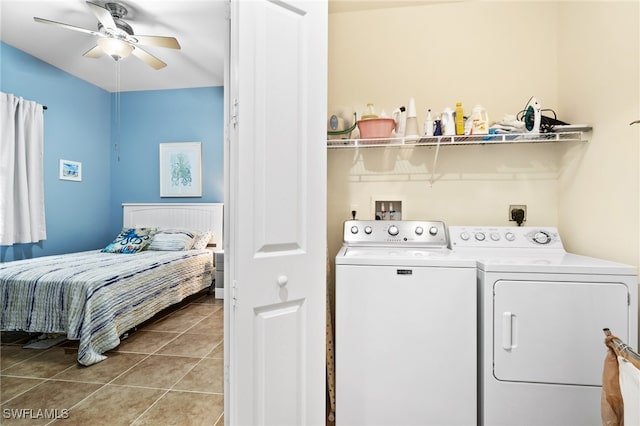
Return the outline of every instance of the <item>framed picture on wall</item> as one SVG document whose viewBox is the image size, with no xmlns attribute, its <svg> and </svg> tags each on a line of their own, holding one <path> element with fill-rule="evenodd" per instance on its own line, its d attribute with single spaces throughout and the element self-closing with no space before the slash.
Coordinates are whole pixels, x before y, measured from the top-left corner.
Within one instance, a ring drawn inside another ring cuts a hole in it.
<svg viewBox="0 0 640 426">
<path fill-rule="evenodd" d="M 82 181 L 82 166 L 81 162 L 59 159 L 59 179 L 63 180 L 78 181 Z"/>
<path fill-rule="evenodd" d="M 201 142 L 175 142 L 173 143 L 161 143 L 159 152 L 160 164 L 160 197 L 202 197 L 201 172 Z"/>
</svg>

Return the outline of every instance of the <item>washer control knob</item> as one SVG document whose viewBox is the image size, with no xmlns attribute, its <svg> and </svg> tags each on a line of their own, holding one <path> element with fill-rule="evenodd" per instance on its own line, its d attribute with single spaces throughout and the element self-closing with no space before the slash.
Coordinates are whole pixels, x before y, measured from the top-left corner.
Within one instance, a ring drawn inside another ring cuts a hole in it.
<svg viewBox="0 0 640 426">
<path fill-rule="evenodd" d="M 372 233 L 372 229 L 371 226 L 365 226 L 364 230 L 365 234 L 370 235 Z"/>
<path fill-rule="evenodd" d="M 549 234 L 543 231 L 539 231 L 535 233 L 533 237 L 533 241 L 539 244 L 548 244 L 551 240 L 551 238 Z"/>
<path fill-rule="evenodd" d="M 470 236 L 467 232 L 463 232 L 460 234 L 460 238 L 464 241 L 468 241 L 470 237 Z"/>
<path fill-rule="evenodd" d="M 496 232 L 492 232 L 490 235 L 491 240 L 495 241 L 499 241 L 500 239 L 500 234 Z"/>
<path fill-rule="evenodd" d="M 351 227 L 351 233 L 353 234 L 357 234 L 359 230 L 358 231 L 358 227 L 354 225 L 354 226 Z"/>
<path fill-rule="evenodd" d="M 512 232 L 507 232 L 505 235 L 506 240 L 509 241 L 514 241 L 516 237 L 514 233 Z"/>
<path fill-rule="evenodd" d="M 422 235 L 424 231 L 424 230 L 421 226 L 417 226 L 419 227 L 416 227 L 415 232 L 416 235 Z"/>
<path fill-rule="evenodd" d="M 475 239 L 478 241 L 484 241 L 486 237 L 484 233 L 483 232 L 479 232 L 475 234 Z"/>
<path fill-rule="evenodd" d="M 388 229 L 388 231 L 389 235 L 393 236 L 397 236 L 399 232 L 399 230 L 397 226 L 395 225 L 391 225 Z"/>
<path fill-rule="evenodd" d="M 430 226 L 429 233 L 433 236 L 435 236 L 438 232 L 438 228 L 436 226 L 432 226 L 431 228 Z"/>
</svg>

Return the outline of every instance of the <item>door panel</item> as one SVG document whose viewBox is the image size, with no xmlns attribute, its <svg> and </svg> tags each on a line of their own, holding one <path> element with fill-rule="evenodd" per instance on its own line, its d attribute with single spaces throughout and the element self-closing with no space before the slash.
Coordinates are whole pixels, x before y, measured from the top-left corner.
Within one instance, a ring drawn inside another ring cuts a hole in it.
<svg viewBox="0 0 640 426">
<path fill-rule="evenodd" d="M 292 5 L 265 2 L 257 13 L 256 30 L 256 67 L 260 72 L 255 81 L 256 90 L 253 115 L 256 119 L 255 131 L 253 135 L 256 160 L 254 177 L 255 197 L 255 206 L 267 207 L 255 216 L 255 239 L 257 255 L 272 254 L 283 251 L 286 256 L 290 250 L 304 250 L 306 224 L 304 215 L 308 189 L 304 184 L 308 179 L 305 159 L 308 152 L 305 147 L 307 123 L 319 117 L 308 117 L 304 102 L 309 92 L 305 62 L 307 37 L 306 12 Z"/>
<path fill-rule="evenodd" d="M 255 374 L 257 389 L 269 389 L 269 392 L 258 392 L 256 404 L 258 410 L 257 417 L 260 424 L 289 424 L 288 418 L 303 419 L 301 410 L 303 406 L 302 402 L 297 399 L 305 393 L 303 348 L 298 344 L 304 340 L 305 332 L 304 328 L 306 312 L 304 304 L 302 300 L 288 302 L 261 307 L 255 309 L 255 333 L 257 361 Z M 290 374 L 291 368 L 302 369 L 294 374 Z M 293 342 L 299 343 L 292 346 L 280 343 Z"/>
<path fill-rule="evenodd" d="M 326 203 L 326 79 L 327 1 L 239 1 L 231 0 L 230 126 L 229 131 L 228 191 L 225 201 L 229 214 L 228 219 L 229 266 L 225 265 L 231 297 L 227 308 L 229 329 L 228 349 L 229 389 L 225 420 L 232 424 L 320 424 L 324 422 L 325 385 Z"/>
<path fill-rule="evenodd" d="M 602 364 L 606 351 L 602 329 L 608 327 L 623 336 L 628 334 L 629 309 L 627 287 L 621 283 L 546 282 L 498 280 L 494 285 L 494 374 L 497 380 L 588 385 L 600 386 L 602 381 Z"/>
</svg>

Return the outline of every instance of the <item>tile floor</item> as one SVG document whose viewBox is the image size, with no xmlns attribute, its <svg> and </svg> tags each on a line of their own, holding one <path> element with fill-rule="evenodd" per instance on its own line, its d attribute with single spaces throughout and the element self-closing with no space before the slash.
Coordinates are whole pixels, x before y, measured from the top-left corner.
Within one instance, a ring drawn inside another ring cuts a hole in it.
<svg viewBox="0 0 640 426">
<path fill-rule="evenodd" d="M 48 349 L 24 349 L 22 344 L 33 337 L 18 333 L 2 333 L 0 349 L 0 425 L 161 425 L 223 425 L 223 303 L 212 296 L 203 293 L 191 297 L 178 306 L 161 313 L 141 326 L 115 349 L 107 353 L 108 359 L 89 367 L 83 367 L 76 363 L 77 342 L 67 341 Z"/>
</svg>

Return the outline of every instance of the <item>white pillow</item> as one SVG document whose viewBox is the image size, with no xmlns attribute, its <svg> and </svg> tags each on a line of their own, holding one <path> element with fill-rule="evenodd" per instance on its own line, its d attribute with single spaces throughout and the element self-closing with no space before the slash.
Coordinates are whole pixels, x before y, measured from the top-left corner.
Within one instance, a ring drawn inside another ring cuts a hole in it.
<svg viewBox="0 0 640 426">
<path fill-rule="evenodd" d="M 172 229 L 164 229 L 159 231 L 154 235 L 153 239 L 147 249 L 149 250 L 166 251 L 182 251 L 191 249 L 196 239 L 196 233 L 190 230 Z"/>
<path fill-rule="evenodd" d="M 213 231 L 209 230 L 201 233 L 198 235 L 192 247 L 192 249 L 199 250 L 206 248 L 213 235 Z"/>
</svg>

